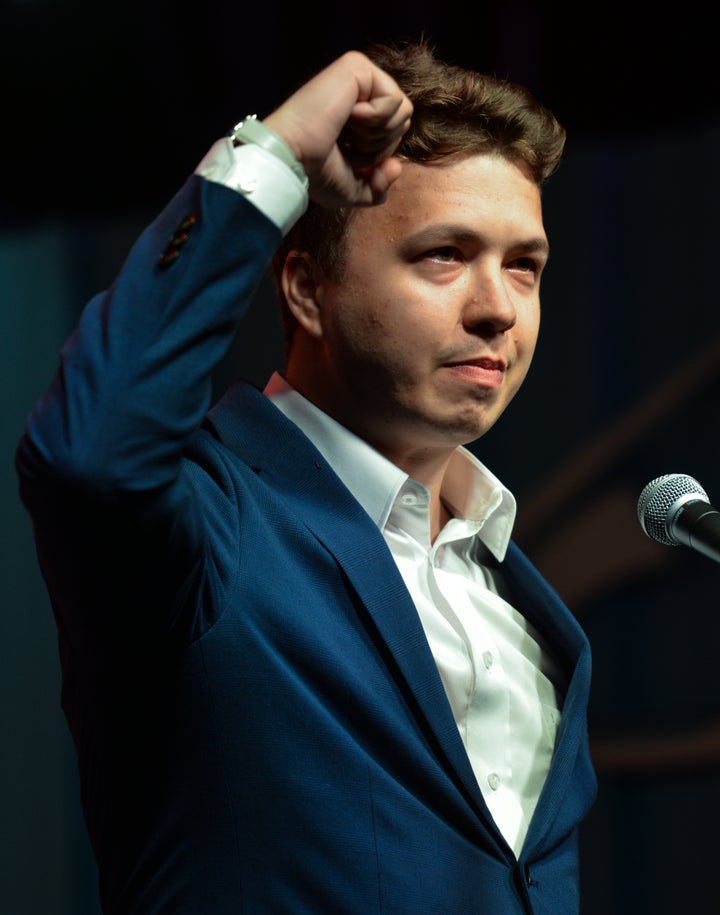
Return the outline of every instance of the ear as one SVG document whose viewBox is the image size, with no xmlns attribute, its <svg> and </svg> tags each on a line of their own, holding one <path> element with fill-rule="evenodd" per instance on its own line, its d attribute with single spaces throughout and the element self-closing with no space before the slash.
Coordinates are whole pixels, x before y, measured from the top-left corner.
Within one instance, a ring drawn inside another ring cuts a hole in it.
<svg viewBox="0 0 720 915">
<path fill-rule="evenodd" d="M 318 339 L 323 337 L 322 317 L 319 292 L 321 271 L 308 253 L 297 249 L 292 249 L 286 258 L 281 277 L 282 288 L 288 307 L 296 320 L 308 334 Z"/>
</svg>

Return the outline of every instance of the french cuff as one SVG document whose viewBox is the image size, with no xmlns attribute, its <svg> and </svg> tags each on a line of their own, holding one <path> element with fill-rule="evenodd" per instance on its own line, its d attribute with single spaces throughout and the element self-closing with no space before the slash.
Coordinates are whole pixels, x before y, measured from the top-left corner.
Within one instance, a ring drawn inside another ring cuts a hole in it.
<svg viewBox="0 0 720 915">
<path fill-rule="evenodd" d="M 245 144 L 235 147 L 231 138 L 222 138 L 214 143 L 197 167 L 194 173 L 206 179 L 223 185 L 242 194 L 276 225 L 285 236 L 307 209 L 308 199 L 306 187 L 286 164 L 262 147 L 255 144 Z"/>
</svg>

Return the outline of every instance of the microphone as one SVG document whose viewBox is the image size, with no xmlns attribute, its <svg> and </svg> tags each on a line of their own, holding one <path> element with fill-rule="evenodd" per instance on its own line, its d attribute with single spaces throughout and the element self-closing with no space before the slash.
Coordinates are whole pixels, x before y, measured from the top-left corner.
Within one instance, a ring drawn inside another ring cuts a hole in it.
<svg viewBox="0 0 720 915">
<path fill-rule="evenodd" d="M 641 492 L 638 502 L 637 511 L 640 523 L 647 536 L 659 543 L 672 546 L 685 545 L 720 563 L 720 512 L 713 508 L 704 489 L 693 477 L 676 473 L 660 476 L 648 483 Z"/>
</svg>

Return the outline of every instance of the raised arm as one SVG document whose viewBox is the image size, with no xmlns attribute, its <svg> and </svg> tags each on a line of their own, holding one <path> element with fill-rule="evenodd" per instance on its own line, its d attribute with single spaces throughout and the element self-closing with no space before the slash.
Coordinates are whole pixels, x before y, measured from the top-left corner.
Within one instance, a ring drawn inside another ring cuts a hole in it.
<svg viewBox="0 0 720 915">
<path fill-rule="evenodd" d="M 112 286 L 88 304 L 74 333 L 63 347 L 57 372 L 30 416 L 16 456 L 23 500 L 33 518 L 40 559 L 58 614 L 65 620 L 66 630 L 86 631 L 132 609 L 168 624 L 176 617 L 179 603 L 197 593 L 201 577 L 216 574 L 218 588 L 229 577 L 235 549 L 217 552 L 219 517 L 227 524 L 226 542 L 233 543 L 235 515 L 212 500 L 225 498 L 218 478 L 197 498 L 198 475 L 186 456 L 210 403 L 212 377 L 285 229 L 306 202 L 306 184 L 294 170 L 263 149 L 234 146 L 226 139 L 216 142 L 198 173 L 193 175 L 137 241 Z M 344 204 L 366 206 L 381 201 L 401 166 L 392 156 L 412 109 L 393 81 L 358 52 L 342 56 L 296 92 L 266 119 L 266 126 L 284 140 L 306 173 L 309 195 L 329 206 Z M 251 194 L 237 177 L 237 168 L 251 176 Z"/>
</svg>

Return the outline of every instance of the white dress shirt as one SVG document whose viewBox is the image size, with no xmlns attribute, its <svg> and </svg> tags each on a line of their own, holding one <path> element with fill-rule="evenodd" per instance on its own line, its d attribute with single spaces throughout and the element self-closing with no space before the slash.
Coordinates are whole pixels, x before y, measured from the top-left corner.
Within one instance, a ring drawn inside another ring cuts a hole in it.
<svg viewBox="0 0 720 915">
<path fill-rule="evenodd" d="M 440 495 L 453 516 L 431 544 L 428 490 L 301 396 L 276 373 L 266 387 L 266 394 L 311 440 L 381 530 L 414 601 L 470 762 L 491 814 L 509 845 L 518 856 L 551 762 L 565 686 L 538 633 L 506 599 L 500 574 L 484 558 L 504 559 L 515 516 L 515 498 L 468 450 L 459 447 L 450 462 Z M 286 233 L 307 207 L 307 191 L 290 169 L 266 150 L 252 144 L 235 147 L 229 139 L 218 140 L 198 166 L 196 173 L 240 192 Z"/>
<path fill-rule="evenodd" d="M 454 516 L 430 543 L 429 490 L 297 393 L 276 373 L 264 391 L 284 414 L 305 432 L 382 532 L 416 606 L 456 722 L 480 788 L 496 824 L 518 857 L 552 758 L 565 684 L 536 631 L 502 595 L 503 583 L 496 570 L 482 563 L 484 555 L 503 560 L 515 515 L 515 500 L 509 491 L 465 448 L 457 449 L 448 468 L 440 496 Z"/>
</svg>

